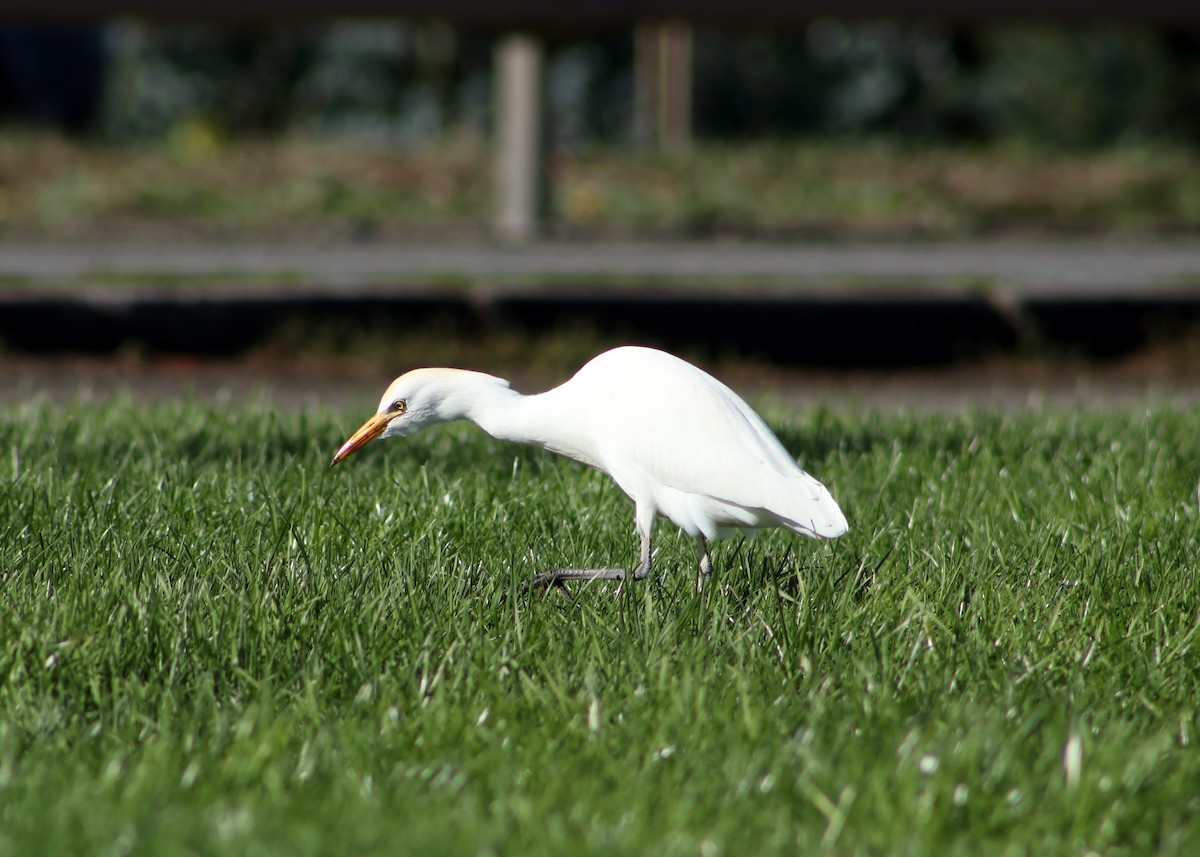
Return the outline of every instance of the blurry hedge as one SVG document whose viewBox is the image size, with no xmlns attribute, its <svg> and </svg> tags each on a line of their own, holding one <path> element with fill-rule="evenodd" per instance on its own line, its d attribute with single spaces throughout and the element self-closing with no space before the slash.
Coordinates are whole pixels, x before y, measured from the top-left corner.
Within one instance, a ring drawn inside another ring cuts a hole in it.
<svg viewBox="0 0 1200 857">
<path fill-rule="evenodd" d="M 1014 27 L 969 30 L 884 24 L 851 25 L 822 20 L 800 37 L 743 39 L 705 36 L 699 44 L 696 81 L 698 125 L 706 134 L 729 136 L 769 133 L 891 137 L 948 142 L 1014 140 L 1056 146 L 1077 147 L 1141 141 L 1200 142 L 1200 33 L 1166 33 L 1142 29 Z"/>
<path fill-rule="evenodd" d="M 1197 35 L 1114 28 L 994 27 L 980 30 L 823 20 L 791 35 L 738 37 L 700 31 L 695 46 L 695 122 L 697 137 L 728 139 L 765 135 L 959 142 L 1023 141 L 1057 147 L 1101 146 L 1134 141 L 1200 142 L 1200 39 Z M 464 129 L 484 134 L 490 121 L 492 60 L 489 42 L 441 28 L 371 20 L 318 27 L 231 32 L 197 28 L 157 28 L 125 24 L 106 31 L 105 94 L 91 131 L 116 142 L 153 138 L 196 127 L 224 136 L 286 132 L 419 142 Z M 554 45 L 549 63 L 554 132 L 560 143 L 588 144 L 632 140 L 632 39 Z"/>
</svg>

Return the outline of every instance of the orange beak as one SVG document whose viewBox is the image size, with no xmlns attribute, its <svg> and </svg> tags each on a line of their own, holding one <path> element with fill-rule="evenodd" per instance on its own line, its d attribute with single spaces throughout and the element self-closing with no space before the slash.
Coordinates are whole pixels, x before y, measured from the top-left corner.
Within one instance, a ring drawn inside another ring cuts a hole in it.
<svg viewBox="0 0 1200 857">
<path fill-rule="evenodd" d="M 372 416 L 356 431 L 349 438 L 336 452 L 330 466 L 334 466 L 379 436 L 384 430 L 396 414 L 392 413 L 380 413 Z"/>
</svg>

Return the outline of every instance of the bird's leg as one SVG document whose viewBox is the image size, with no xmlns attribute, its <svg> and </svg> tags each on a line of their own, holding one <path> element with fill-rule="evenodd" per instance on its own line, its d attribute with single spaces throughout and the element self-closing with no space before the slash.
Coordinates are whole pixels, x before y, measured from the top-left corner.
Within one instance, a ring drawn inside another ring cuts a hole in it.
<svg viewBox="0 0 1200 857">
<path fill-rule="evenodd" d="M 652 542 L 649 534 L 643 533 L 641 536 L 641 558 L 639 563 L 635 568 L 632 575 L 632 579 L 636 581 L 642 580 L 650 575 L 652 567 Z M 622 577 L 622 582 L 616 589 L 614 594 L 619 595 L 623 591 L 624 579 Z"/>
<path fill-rule="evenodd" d="M 540 587 L 552 587 L 557 589 L 563 594 L 570 598 L 569 592 L 564 585 L 566 581 L 614 580 L 623 582 L 631 576 L 625 568 L 595 568 L 591 569 L 559 568 L 539 573 L 524 587 L 525 591 Z M 632 580 L 642 580 L 650 574 L 651 566 L 651 541 L 649 535 L 641 535 L 641 561 L 632 574 Z M 620 593 L 623 588 L 619 585 L 616 591 Z"/>
<path fill-rule="evenodd" d="M 704 585 L 711 576 L 713 571 L 711 556 L 708 547 L 707 541 L 703 535 L 697 535 L 697 542 L 698 570 L 696 581 L 696 592 L 702 591 Z"/>
</svg>

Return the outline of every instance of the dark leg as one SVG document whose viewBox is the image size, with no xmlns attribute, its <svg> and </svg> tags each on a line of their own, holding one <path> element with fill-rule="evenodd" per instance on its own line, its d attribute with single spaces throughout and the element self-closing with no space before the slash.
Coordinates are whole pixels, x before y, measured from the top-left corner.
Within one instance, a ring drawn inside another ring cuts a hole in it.
<svg viewBox="0 0 1200 857">
<path fill-rule="evenodd" d="M 569 592 L 565 586 L 566 581 L 614 580 L 624 582 L 630 574 L 623 568 L 595 568 L 591 569 L 559 568 L 539 573 L 525 586 L 525 590 L 541 587 L 554 587 L 570 598 Z M 642 580 L 651 573 L 651 541 L 649 535 L 643 535 L 641 539 L 641 560 L 632 573 L 632 580 Z M 620 593 L 623 587 L 619 586 L 615 592 Z"/>
</svg>

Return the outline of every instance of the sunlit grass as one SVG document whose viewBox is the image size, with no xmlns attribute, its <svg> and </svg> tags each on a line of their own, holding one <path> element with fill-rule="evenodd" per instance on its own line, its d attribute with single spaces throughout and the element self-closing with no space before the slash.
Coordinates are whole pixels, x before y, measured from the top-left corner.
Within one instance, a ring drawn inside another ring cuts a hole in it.
<svg viewBox="0 0 1200 857">
<path fill-rule="evenodd" d="M 976 414 L 959 418 L 772 412 L 786 443 L 835 491 L 853 525 L 846 539 L 823 545 L 776 533 L 719 545 L 714 586 L 692 593 L 690 543 L 663 525 L 654 580 L 617 599 L 606 584 L 579 590 L 576 601 L 504 593 L 539 569 L 557 564 L 627 562 L 637 553 L 628 504 L 603 476 L 546 455 L 494 442 L 465 425 L 378 445 L 330 472 L 329 456 L 362 414 L 274 413 L 264 404 L 140 406 L 121 399 L 110 403 L 31 403 L 0 411 L 0 850 L 8 853 L 281 854 L 353 853 L 936 854 L 1192 854 L 1200 844 L 1200 764 L 1196 752 L 1198 598 L 1200 417 L 1178 412 Z"/>
</svg>

